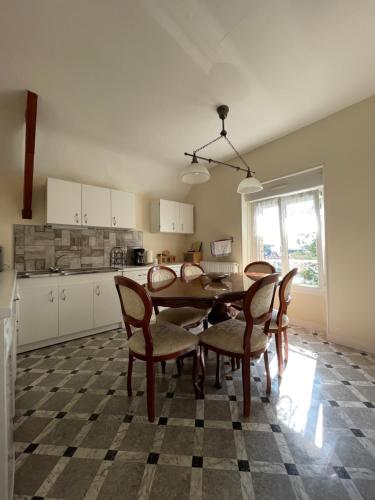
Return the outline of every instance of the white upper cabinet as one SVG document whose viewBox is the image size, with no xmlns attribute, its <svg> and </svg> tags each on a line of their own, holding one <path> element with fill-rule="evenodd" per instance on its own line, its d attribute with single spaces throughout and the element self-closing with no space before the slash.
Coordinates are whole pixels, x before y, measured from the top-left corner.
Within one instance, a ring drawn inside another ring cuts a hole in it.
<svg viewBox="0 0 375 500">
<path fill-rule="evenodd" d="M 134 193 L 123 192 L 106 188 L 49 178 L 47 181 L 47 224 L 53 224 L 119 228 L 132 229 L 136 229 L 136 201 Z"/>
<path fill-rule="evenodd" d="M 180 227 L 179 232 L 186 234 L 194 234 L 194 206 L 191 204 L 183 203 L 179 203 L 179 225 Z"/>
<path fill-rule="evenodd" d="M 123 192 L 116 190 L 111 190 L 111 226 L 114 227 L 131 229 L 136 227 L 136 222 L 135 197 L 134 193 Z"/>
<path fill-rule="evenodd" d="M 160 200 L 160 232 L 178 232 L 179 226 L 178 219 L 179 221 L 179 212 L 178 203 L 173 201 L 165 200 Z"/>
<path fill-rule="evenodd" d="M 81 184 L 52 178 L 49 178 L 47 182 L 47 224 L 81 225 Z"/>
<path fill-rule="evenodd" d="M 82 225 L 90 226 L 109 227 L 111 226 L 111 194 L 109 189 L 100 187 L 82 184 Z"/>
<path fill-rule="evenodd" d="M 194 233 L 194 206 L 190 204 L 176 202 L 174 201 L 159 199 L 161 200 L 156 200 L 151 203 L 151 232 L 161 232 L 187 234 L 191 234 Z"/>
</svg>

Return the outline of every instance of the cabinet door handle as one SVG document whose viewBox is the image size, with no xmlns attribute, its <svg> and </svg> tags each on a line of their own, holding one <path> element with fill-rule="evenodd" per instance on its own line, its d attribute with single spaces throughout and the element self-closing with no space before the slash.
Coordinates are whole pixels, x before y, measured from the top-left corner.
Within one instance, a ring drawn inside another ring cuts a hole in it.
<svg viewBox="0 0 375 500">
<path fill-rule="evenodd" d="M 75 223 L 77 223 L 78 225 L 79 221 L 79 214 L 77 213 L 75 213 L 74 218 Z"/>
<path fill-rule="evenodd" d="M 184 227 L 183 222 L 181 226 L 182 226 L 182 233 L 184 229 Z"/>
<path fill-rule="evenodd" d="M 64 288 L 61 292 L 61 300 L 65 301 L 66 299 L 65 291 Z"/>
<path fill-rule="evenodd" d="M 88 219 L 87 214 L 88 213 L 84 214 L 84 221 L 87 225 L 88 222 Z"/>
<path fill-rule="evenodd" d="M 101 286 L 97 285 L 95 291 L 96 295 L 99 296 L 100 296 L 101 291 L 100 293 L 100 287 Z"/>
<path fill-rule="evenodd" d="M 52 304 L 54 301 L 54 295 L 52 290 L 51 290 L 48 295 L 49 296 L 49 300 Z"/>
<path fill-rule="evenodd" d="M 113 225 L 116 226 L 116 218 L 114 215 L 113 220 Z"/>
<path fill-rule="evenodd" d="M 175 224 L 173 221 L 172 225 L 173 229 L 173 233 L 175 230 Z"/>
</svg>

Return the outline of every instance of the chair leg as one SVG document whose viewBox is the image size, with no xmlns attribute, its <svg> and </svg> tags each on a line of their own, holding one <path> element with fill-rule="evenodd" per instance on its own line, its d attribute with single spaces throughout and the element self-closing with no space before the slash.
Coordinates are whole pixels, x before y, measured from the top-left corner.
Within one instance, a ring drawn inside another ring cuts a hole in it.
<svg viewBox="0 0 375 500">
<path fill-rule="evenodd" d="M 208 348 L 206 347 L 204 347 L 204 354 L 207 358 L 208 356 Z"/>
<path fill-rule="evenodd" d="M 133 361 L 134 359 L 133 355 L 129 353 L 128 371 L 127 374 L 127 389 L 128 397 L 131 397 L 132 395 L 132 377 Z"/>
<path fill-rule="evenodd" d="M 242 367 L 243 389 L 243 414 L 245 418 L 249 417 L 251 408 L 251 396 L 250 373 L 250 360 L 248 359 L 242 358 Z"/>
<path fill-rule="evenodd" d="M 196 349 L 193 353 L 193 367 L 192 376 L 193 386 L 195 394 L 196 399 L 201 399 L 202 395 L 201 378 L 199 377 L 198 362 L 201 364 L 201 358 L 200 349 L 198 346 L 198 353 Z"/>
<path fill-rule="evenodd" d="M 288 363 L 288 339 L 287 328 L 285 328 L 284 333 L 284 355 L 285 363 Z"/>
<path fill-rule="evenodd" d="M 204 349 L 200 347 L 199 350 L 199 358 L 201 373 L 200 380 L 201 398 L 204 399 L 205 395 L 204 396 L 205 380 L 205 360 Z"/>
<path fill-rule="evenodd" d="M 220 377 L 221 367 L 221 363 L 220 354 L 218 353 L 216 353 L 216 357 L 217 361 L 216 366 L 216 374 L 215 387 L 220 389 L 222 387 Z"/>
<path fill-rule="evenodd" d="M 282 377 L 283 373 L 283 365 L 282 344 L 282 338 L 281 331 L 278 331 L 275 335 L 275 343 L 277 356 L 278 364 L 278 373 L 279 377 Z"/>
<path fill-rule="evenodd" d="M 146 364 L 147 389 L 147 402 L 148 418 L 149 422 L 154 422 L 155 418 L 155 367 L 153 361 L 147 361 Z"/>
<path fill-rule="evenodd" d="M 166 361 L 161 361 L 162 374 L 165 375 L 166 369 Z"/>
<path fill-rule="evenodd" d="M 271 390 L 271 379 L 269 365 L 268 351 L 266 350 L 264 353 L 264 360 L 266 375 L 266 393 L 269 394 L 270 394 Z"/>
<path fill-rule="evenodd" d="M 203 321 L 203 326 L 204 330 L 208 329 L 208 321 L 206 317 Z"/>
<path fill-rule="evenodd" d="M 240 358 L 236 358 L 236 365 L 237 369 L 240 369 L 241 365 Z"/>
<path fill-rule="evenodd" d="M 235 371 L 236 367 L 236 361 L 234 357 L 232 357 L 231 360 L 231 365 L 232 371 Z"/>
<path fill-rule="evenodd" d="M 182 363 L 180 358 L 176 358 L 177 375 L 179 377 L 181 377 L 182 373 Z"/>
</svg>

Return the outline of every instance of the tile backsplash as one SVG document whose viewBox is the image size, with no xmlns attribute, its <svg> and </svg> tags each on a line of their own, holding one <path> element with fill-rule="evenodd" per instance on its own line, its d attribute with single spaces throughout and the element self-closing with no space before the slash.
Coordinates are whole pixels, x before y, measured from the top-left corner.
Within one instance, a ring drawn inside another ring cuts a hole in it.
<svg viewBox="0 0 375 500">
<path fill-rule="evenodd" d="M 88 228 L 62 228 L 46 226 L 22 225 L 14 225 L 14 257 L 15 269 L 21 271 L 44 270 L 55 265 L 57 258 L 59 268 L 110 267 L 110 253 L 113 247 L 117 246 L 126 247 L 141 247 L 143 243 L 143 233 L 139 231 L 132 231 L 116 229 Z"/>
</svg>

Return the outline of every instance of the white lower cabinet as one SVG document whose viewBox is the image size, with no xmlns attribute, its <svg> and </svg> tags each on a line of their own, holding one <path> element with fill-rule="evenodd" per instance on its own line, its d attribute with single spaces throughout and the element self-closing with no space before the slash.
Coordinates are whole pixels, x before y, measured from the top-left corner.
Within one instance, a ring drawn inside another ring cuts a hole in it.
<svg viewBox="0 0 375 500">
<path fill-rule="evenodd" d="M 94 320 L 94 329 L 106 325 L 121 322 L 122 318 L 120 303 L 119 299 L 113 278 L 109 280 L 102 280 L 94 283 L 94 298 L 93 302 L 94 306 L 93 312 Z"/>
<path fill-rule="evenodd" d="M 18 343 L 21 352 L 35 348 L 33 344 L 42 342 L 46 345 L 58 342 L 60 336 L 62 342 L 67 335 L 86 335 L 92 332 L 104 331 L 120 324 L 122 319 L 120 304 L 113 277 L 118 273 L 109 273 L 101 278 L 96 275 L 88 276 L 76 276 L 23 279 L 18 280 L 18 291 L 20 298 L 18 311 Z"/>
<path fill-rule="evenodd" d="M 20 288 L 19 293 L 20 298 L 19 331 L 19 345 L 22 345 L 57 337 L 59 333 L 58 324 L 58 286 L 43 285 L 39 287 L 25 288 Z"/>
<path fill-rule="evenodd" d="M 68 284 L 63 286 L 59 286 L 59 310 L 58 315 L 59 335 L 66 335 L 77 332 L 91 329 L 94 327 L 93 322 L 93 287 L 92 283 L 79 283 L 75 284 Z"/>
</svg>

